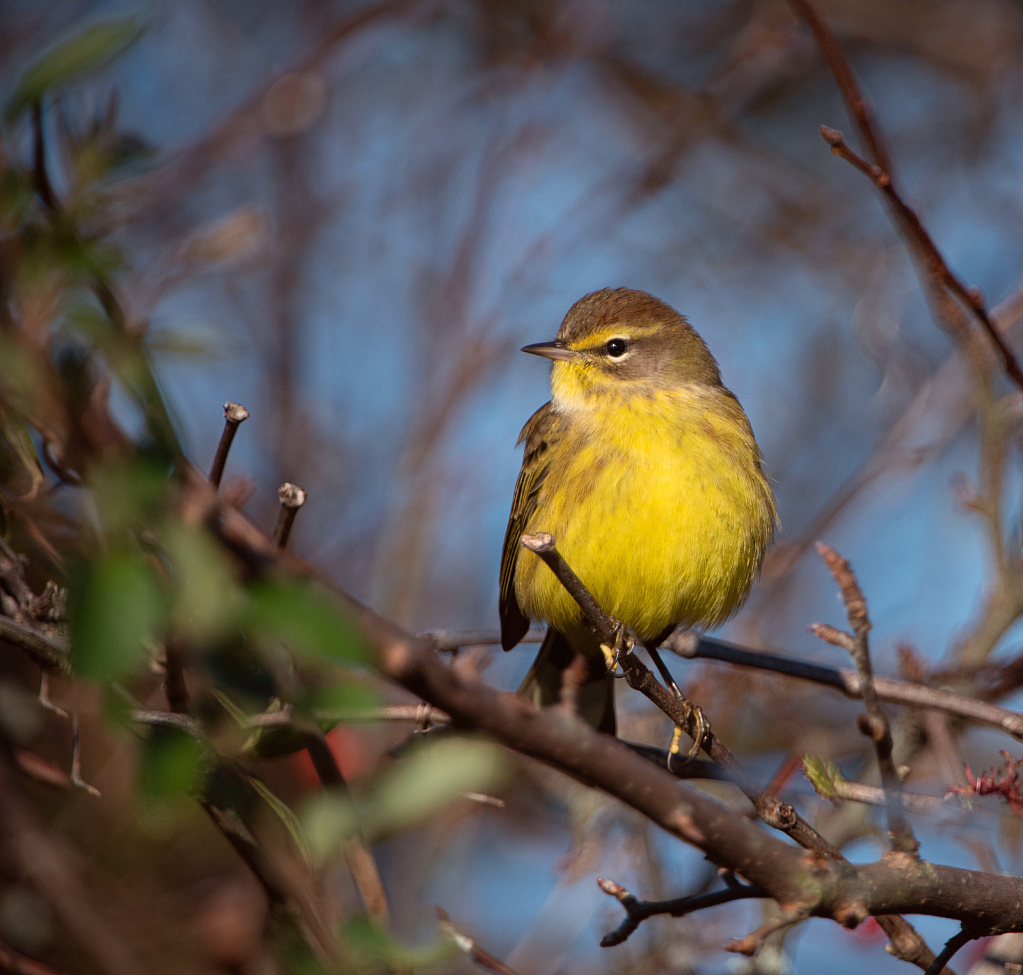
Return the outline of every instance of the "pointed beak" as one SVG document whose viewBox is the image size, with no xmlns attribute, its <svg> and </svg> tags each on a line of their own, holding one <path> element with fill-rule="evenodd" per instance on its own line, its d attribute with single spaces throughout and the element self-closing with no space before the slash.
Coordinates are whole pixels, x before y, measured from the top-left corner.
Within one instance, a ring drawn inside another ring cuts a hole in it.
<svg viewBox="0 0 1023 975">
<path fill-rule="evenodd" d="M 578 354 L 564 343 L 558 340 L 527 345 L 520 351 L 554 360 L 574 360 Z"/>
</svg>

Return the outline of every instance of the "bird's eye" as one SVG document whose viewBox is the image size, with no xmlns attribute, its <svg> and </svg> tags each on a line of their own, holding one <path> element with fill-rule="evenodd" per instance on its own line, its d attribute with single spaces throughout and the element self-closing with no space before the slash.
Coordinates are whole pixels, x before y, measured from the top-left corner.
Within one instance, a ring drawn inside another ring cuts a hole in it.
<svg viewBox="0 0 1023 975">
<path fill-rule="evenodd" d="M 611 357 L 618 358 L 622 356 L 626 353 L 628 346 L 627 340 L 623 338 L 613 338 L 606 343 L 605 348 L 606 354 Z"/>
</svg>

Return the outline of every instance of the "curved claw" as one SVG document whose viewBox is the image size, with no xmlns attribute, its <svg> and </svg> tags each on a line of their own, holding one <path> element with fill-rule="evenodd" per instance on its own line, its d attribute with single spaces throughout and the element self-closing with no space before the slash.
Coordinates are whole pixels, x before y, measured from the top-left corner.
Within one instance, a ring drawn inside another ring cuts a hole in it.
<svg viewBox="0 0 1023 975">
<path fill-rule="evenodd" d="M 632 641 L 627 632 L 625 625 L 618 622 L 615 629 L 615 639 L 613 648 L 603 643 L 600 647 L 605 659 L 608 671 L 615 677 L 624 677 L 624 673 L 616 673 L 621 661 L 621 657 L 632 651 Z"/>
<path fill-rule="evenodd" d="M 696 730 L 693 743 L 682 762 L 681 766 L 688 764 L 697 757 L 710 730 L 710 724 L 700 707 L 689 704 L 690 713 L 696 720 Z M 683 730 L 682 725 L 675 725 L 672 739 L 669 749 L 668 765 L 670 771 L 675 767 L 673 763 L 677 758 L 680 748 L 679 744 Z"/>
</svg>

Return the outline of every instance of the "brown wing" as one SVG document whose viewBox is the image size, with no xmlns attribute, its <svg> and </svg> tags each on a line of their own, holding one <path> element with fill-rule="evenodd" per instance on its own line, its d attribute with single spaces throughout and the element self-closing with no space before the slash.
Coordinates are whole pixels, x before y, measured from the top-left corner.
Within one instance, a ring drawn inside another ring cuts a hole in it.
<svg viewBox="0 0 1023 975">
<path fill-rule="evenodd" d="M 525 424 L 517 442 L 525 442 L 523 462 L 516 486 L 503 548 L 500 572 L 500 614 L 503 649 L 509 650 L 520 641 L 529 628 L 529 621 L 519 606 L 515 594 L 514 579 L 515 569 L 521 548 L 520 537 L 527 529 L 528 522 L 536 508 L 540 489 L 549 471 L 551 447 L 560 437 L 561 420 L 547 402 Z"/>
</svg>

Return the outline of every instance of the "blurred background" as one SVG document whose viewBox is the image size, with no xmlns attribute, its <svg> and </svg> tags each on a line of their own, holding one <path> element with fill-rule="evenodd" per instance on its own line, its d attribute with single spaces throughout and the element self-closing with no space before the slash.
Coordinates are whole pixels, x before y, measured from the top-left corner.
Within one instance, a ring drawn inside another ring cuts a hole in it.
<svg viewBox="0 0 1023 975">
<path fill-rule="evenodd" d="M 9 0 L 0 6 L 0 89 L 10 93 L 37 52 L 96 18 L 140 14 L 146 30 L 116 63 L 61 94 L 45 117 L 55 191 L 80 200 L 82 160 L 60 154 L 66 120 L 108 119 L 122 159 L 90 192 L 87 226 L 119 249 L 118 287 L 130 320 L 143 329 L 185 453 L 204 469 L 214 456 L 226 399 L 249 408 L 225 478 L 255 523 L 272 527 L 283 480 L 309 492 L 291 546 L 364 602 L 414 632 L 496 627 L 500 548 L 520 456 L 514 445 L 522 424 L 548 397 L 548 367 L 517 348 L 552 337 L 569 305 L 590 290 L 619 285 L 648 290 L 683 312 L 705 338 L 752 422 L 778 497 L 782 531 L 747 607 L 721 634 L 737 641 L 848 667 L 843 655 L 805 632 L 814 620 L 842 624 L 841 602 L 811 543 L 823 538 L 851 560 L 869 601 L 876 671 L 895 676 L 917 655 L 925 668 L 1014 657 L 1021 643 L 1015 613 L 991 625 L 992 541 L 973 498 L 981 454 L 969 383 L 949 340 L 931 319 L 912 266 L 868 179 L 828 153 L 819 124 L 854 132 L 810 33 L 780 0 L 407 0 L 380 2 L 189 0 L 150 3 Z M 686 920 L 652 919 L 621 948 L 597 947 L 621 912 L 593 881 L 609 875 L 643 897 L 676 896 L 707 882 L 708 865 L 626 811 L 521 761 L 504 810 L 459 806 L 377 848 L 400 936 L 411 944 L 430 935 L 434 903 L 523 975 L 569 972 L 752 972 L 719 946 L 758 924 L 759 906 L 724 907 Z M 823 0 L 820 4 L 873 103 L 905 190 L 954 270 L 1002 308 L 1006 325 L 1023 314 L 1023 10 L 1010 0 Z M 104 834 L 123 773 L 84 749 L 84 776 L 104 789 L 103 807 L 82 792 L 61 797 L 59 812 L 132 921 L 149 972 L 229 970 L 190 946 L 208 935 L 189 907 L 253 895 L 223 852 L 210 879 L 182 821 L 133 840 L 130 865 L 111 851 L 139 826 L 124 812 Z M 850 776 L 870 774 L 851 717 L 858 707 L 824 690 L 716 665 L 671 663 L 722 737 L 768 778 L 789 755 L 833 756 Z M 876 925 L 852 933 L 816 920 L 801 927 L 758 964 L 801 973 L 909 970 L 884 954 Z M 1019 871 L 1019 823 L 994 804 L 966 824 L 922 821 L 923 855 L 960 866 Z M 831 810 L 798 774 L 786 786 L 845 843 L 850 859 L 876 859 L 885 835 L 875 811 Z M 1019 426 L 1008 425 L 996 479 L 1006 537 L 1019 548 Z M 332 739 L 354 778 L 403 737 L 399 731 L 361 727 Z M 502 689 L 517 686 L 535 649 L 479 649 L 460 658 Z M 625 690 L 623 737 L 667 746 L 669 722 Z M 959 744 L 975 769 L 997 764 L 1002 738 L 975 730 Z M 909 786 L 938 796 L 954 774 L 923 753 Z M 4 131 L 6 154 L 26 151 L 32 131 L 22 124 Z M 922 918 L 918 928 L 936 948 L 957 926 Z M 114 387 L 113 412 L 130 432 L 138 419 Z M 297 763 L 277 775 L 299 796 L 304 774 Z"/>
</svg>

